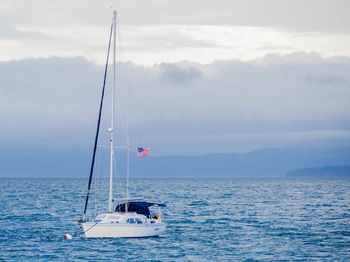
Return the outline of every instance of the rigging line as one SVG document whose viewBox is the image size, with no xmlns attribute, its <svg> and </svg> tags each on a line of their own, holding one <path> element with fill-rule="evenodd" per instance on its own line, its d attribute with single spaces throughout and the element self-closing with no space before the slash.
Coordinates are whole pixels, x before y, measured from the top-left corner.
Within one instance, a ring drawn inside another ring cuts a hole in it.
<svg viewBox="0 0 350 262">
<path fill-rule="evenodd" d="M 100 182 L 98 188 L 100 188 L 100 190 L 95 192 L 96 196 L 96 197 L 98 200 L 99 206 L 98 204 L 97 214 L 100 210 L 100 207 L 103 202 L 103 199 L 105 199 L 105 196 L 107 184 L 106 181 L 107 181 L 108 165 L 106 165 L 103 173 L 101 169 L 101 173 L 104 174 L 100 176 Z"/>
<path fill-rule="evenodd" d="M 97 215 L 99 201 L 98 194 L 99 182 L 98 180 L 100 176 L 101 178 L 101 168 L 97 169 L 95 169 L 95 189 L 93 193 L 95 205 L 94 208 L 94 217 L 98 216 Z M 101 155 L 102 155 L 100 151 L 97 151 L 97 164 L 98 168 L 100 163 L 101 165 Z"/>
<path fill-rule="evenodd" d="M 126 113 L 123 113 L 123 109 L 119 102 L 118 106 L 118 112 L 120 113 L 120 117 L 121 121 L 120 120 L 120 125 L 124 133 L 119 133 L 120 137 L 123 137 L 123 135 L 127 142 L 128 140 L 127 123 L 127 110 Z M 120 148 L 128 148 L 127 144 L 126 146 L 117 146 Z M 126 116 L 126 118 L 121 117 L 124 115 Z"/>
<path fill-rule="evenodd" d="M 87 206 L 89 198 L 92 176 L 94 168 L 95 157 L 96 153 L 97 144 L 99 133 L 101 117 L 103 103 L 104 95 L 105 90 L 106 78 L 108 67 L 110 49 L 112 33 L 113 26 L 113 22 L 112 21 L 111 27 L 108 46 L 107 59 L 105 69 L 104 79 L 102 91 L 100 106 L 98 119 L 97 128 L 95 139 L 94 148 L 93 153 L 89 180 L 88 185 L 88 189 L 86 197 L 86 201 L 85 204 L 83 217 L 85 218 L 86 214 Z"/>
<path fill-rule="evenodd" d="M 99 210 L 98 205 L 99 203 L 100 205 L 100 199 L 98 193 L 99 195 L 98 189 L 100 188 L 99 181 L 99 180 L 102 175 L 101 176 L 102 171 L 100 170 L 103 168 L 98 168 L 100 169 L 95 170 L 95 188 L 93 196 L 94 196 L 95 203 L 94 212 L 95 212 L 94 217 L 98 216 L 97 215 L 97 211 Z M 97 151 L 97 166 L 100 167 L 101 165 L 101 152 Z"/>
<path fill-rule="evenodd" d="M 118 48 L 119 50 L 118 54 L 119 54 L 121 62 L 120 64 L 121 72 L 123 71 L 125 76 L 124 85 L 126 90 L 127 104 L 127 112 L 131 112 L 131 121 L 134 121 L 134 125 L 136 133 L 136 139 L 135 139 L 138 146 L 143 146 L 141 139 L 140 133 L 143 133 L 138 120 L 136 116 L 135 110 L 135 101 L 132 100 L 132 97 L 138 97 L 134 95 L 134 94 L 133 90 L 130 85 L 130 78 L 131 80 L 129 69 L 129 65 L 124 62 L 128 60 L 124 58 L 125 49 L 124 51 L 123 39 L 120 28 L 121 28 L 119 25 L 119 21 L 117 21 L 117 30 L 119 42 Z M 130 123 L 129 115 L 127 115 L 128 117 L 127 122 L 128 127 Z"/>
<path fill-rule="evenodd" d="M 119 171 L 118 166 L 116 162 L 116 160 L 117 159 L 113 158 L 113 163 L 114 163 L 116 168 L 115 169 L 113 174 L 116 179 L 115 178 L 116 182 L 114 183 L 116 183 L 115 187 L 117 192 L 116 194 L 120 196 L 121 196 L 122 189 L 121 187 L 122 181 L 121 183 L 121 178 L 119 174 Z"/>
<path fill-rule="evenodd" d="M 97 213 L 97 202 L 96 198 L 97 184 L 97 177 L 98 173 L 94 178 L 95 178 L 94 185 L 95 188 L 94 193 L 94 200 L 93 198 L 94 202 L 93 201 L 94 205 L 94 209 L 95 213 L 94 212 L 94 217 L 96 217 Z M 97 158 L 97 162 L 99 162 L 100 153 L 99 155 L 98 153 Z"/>
</svg>

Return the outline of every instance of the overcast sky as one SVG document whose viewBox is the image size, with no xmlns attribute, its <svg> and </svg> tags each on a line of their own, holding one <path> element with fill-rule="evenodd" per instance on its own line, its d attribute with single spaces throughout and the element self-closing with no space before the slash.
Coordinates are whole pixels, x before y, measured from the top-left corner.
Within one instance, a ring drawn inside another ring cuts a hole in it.
<svg viewBox="0 0 350 262">
<path fill-rule="evenodd" d="M 225 0 L 210 1 L 188 0 L 123 0 L 119 1 L 99 0 L 62 0 L 58 1 L 40 0 L 0 0 L 0 7 L 0 51 L 0 60 L 7 61 L 15 59 L 60 56 L 68 57 L 80 55 L 94 62 L 103 63 L 107 36 L 111 19 L 111 5 L 118 9 L 121 41 L 120 45 L 124 56 L 119 59 L 130 60 L 138 64 L 149 64 L 187 60 L 205 63 L 209 63 L 219 59 L 239 59 L 245 61 L 260 58 L 269 53 L 317 52 L 326 57 L 337 55 L 350 56 L 350 21 L 348 13 L 350 3 L 346 0 L 250 0 L 243 1 Z"/>
<path fill-rule="evenodd" d="M 111 6 L 118 8 L 119 26 L 118 40 L 119 78 L 122 110 L 129 112 L 132 133 L 137 137 L 157 155 L 170 154 L 197 154 L 221 152 L 243 152 L 262 147 L 299 146 L 350 146 L 350 34 L 349 1 L 300 0 L 196 1 L 142 0 L 114 1 L 88 0 L 82 1 L 0 0 L 0 120 L 2 124 L 0 141 L 3 145 L 88 146 L 93 136 L 97 114 L 109 28 L 112 16 Z"/>
</svg>

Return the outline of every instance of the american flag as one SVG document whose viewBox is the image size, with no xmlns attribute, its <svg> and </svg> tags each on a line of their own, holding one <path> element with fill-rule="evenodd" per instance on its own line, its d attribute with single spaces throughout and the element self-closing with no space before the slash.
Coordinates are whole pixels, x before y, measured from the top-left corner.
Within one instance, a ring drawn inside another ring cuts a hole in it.
<svg viewBox="0 0 350 262">
<path fill-rule="evenodd" d="M 143 156 L 149 155 L 148 154 L 149 149 L 145 148 L 138 148 L 138 157 L 141 158 Z"/>
</svg>

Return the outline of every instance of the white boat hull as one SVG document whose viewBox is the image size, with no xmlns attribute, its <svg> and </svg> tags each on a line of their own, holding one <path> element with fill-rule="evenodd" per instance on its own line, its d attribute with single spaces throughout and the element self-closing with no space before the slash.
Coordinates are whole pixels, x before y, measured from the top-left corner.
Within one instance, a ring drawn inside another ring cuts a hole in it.
<svg viewBox="0 0 350 262">
<path fill-rule="evenodd" d="M 151 223 L 143 224 L 132 224 L 104 223 L 86 222 L 81 224 L 87 238 L 112 238 L 135 237 L 147 237 L 158 236 L 165 232 L 166 226 L 164 222 Z"/>
</svg>

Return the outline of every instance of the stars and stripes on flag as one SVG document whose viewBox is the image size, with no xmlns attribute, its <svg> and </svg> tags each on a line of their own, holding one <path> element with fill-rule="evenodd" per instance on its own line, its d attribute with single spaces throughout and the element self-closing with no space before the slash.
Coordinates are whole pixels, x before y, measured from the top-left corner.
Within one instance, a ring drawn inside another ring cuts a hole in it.
<svg viewBox="0 0 350 262">
<path fill-rule="evenodd" d="M 139 148 L 137 149 L 138 157 L 139 158 L 140 158 L 144 156 L 148 155 L 148 151 L 151 149 L 145 148 Z"/>
</svg>

